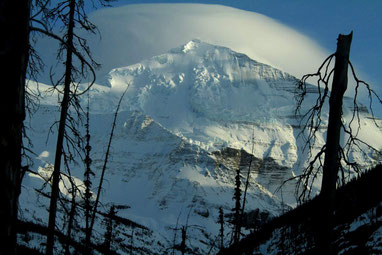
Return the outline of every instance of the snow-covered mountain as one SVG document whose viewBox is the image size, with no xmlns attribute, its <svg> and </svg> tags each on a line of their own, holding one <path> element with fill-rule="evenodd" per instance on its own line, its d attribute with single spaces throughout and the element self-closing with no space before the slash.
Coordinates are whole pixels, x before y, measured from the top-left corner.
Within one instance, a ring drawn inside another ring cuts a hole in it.
<svg viewBox="0 0 382 255">
<path fill-rule="evenodd" d="M 247 211 L 258 209 L 277 215 L 282 211 L 281 199 L 294 206 L 294 182 L 283 187 L 283 194 L 275 192 L 283 181 L 299 173 L 306 162 L 308 152 L 302 150 L 305 142 L 303 136 L 299 136 L 301 129 L 299 116 L 294 115 L 295 106 L 294 94 L 297 78 L 224 47 L 208 44 L 195 39 L 184 45 L 136 64 L 111 70 L 103 84 L 93 85 L 90 94 L 90 121 L 93 169 L 96 174 L 93 184 L 97 185 L 113 117 L 117 102 L 127 88 L 119 114 L 112 146 L 111 158 L 106 173 L 106 182 L 102 196 L 102 211 L 107 212 L 110 204 L 129 205 L 130 209 L 120 211 L 117 215 L 135 222 L 144 227 L 140 228 L 142 240 L 136 239 L 135 246 L 152 246 L 151 252 L 162 254 L 175 243 L 180 243 L 180 227 L 188 225 L 189 238 L 187 246 L 197 253 L 203 253 L 211 249 L 220 229 L 217 223 L 219 206 L 228 214 L 233 206 L 234 179 L 237 168 L 241 166 L 244 181 L 252 153 L 252 169 L 246 207 Z M 30 88 L 42 91 L 41 105 L 30 121 L 30 134 L 35 154 L 33 168 L 43 176 L 49 176 L 54 159 L 55 129 L 48 129 L 58 117 L 57 93 L 44 91 L 50 86 L 30 82 Z M 47 217 L 46 207 L 47 199 L 36 195 L 35 189 L 41 188 L 43 179 L 30 173 L 23 182 L 24 187 L 20 198 L 22 217 L 45 223 Z M 362 112 L 359 137 L 380 150 L 382 143 L 382 134 L 369 117 L 368 112 Z M 363 153 L 355 150 L 351 156 L 366 165 L 373 165 L 376 161 L 371 152 Z M 79 159 L 70 169 L 80 185 L 84 167 Z M 313 85 L 301 110 L 307 109 L 315 98 L 317 89 Z M 344 103 L 344 121 L 348 121 L 351 112 L 352 100 L 346 99 Z M 324 144 L 325 128 L 317 136 L 318 146 Z M 100 241 L 103 231 L 100 218 L 96 228 Z M 329 108 L 325 106 L 322 116 L 327 117 Z M 64 178 L 60 189 L 65 193 L 65 182 Z M 125 242 L 130 245 L 131 237 L 125 236 Z M 82 102 L 85 107 L 88 98 L 84 96 Z M 31 243 L 38 245 L 36 237 Z"/>
</svg>

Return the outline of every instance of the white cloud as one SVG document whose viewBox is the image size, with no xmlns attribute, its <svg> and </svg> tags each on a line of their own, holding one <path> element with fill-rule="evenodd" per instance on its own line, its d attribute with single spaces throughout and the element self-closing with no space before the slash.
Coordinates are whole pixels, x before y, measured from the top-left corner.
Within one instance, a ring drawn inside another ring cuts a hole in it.
<svg viewBox="0 0 382 255">
<path fill-rule="evenodd" d="M 218 5 L 188 4 L 139 4 L 98 10 L 90 15 L 91 20 L 97 25 L 101 33 L 102 39 L 97 36 L 87 36 L 95 59 L 102 64 L 102 68 L 98 71 L 98 78 L 102 79 L 112 68 L 130 65 L 150 57 L 167 52 L 171 48 L 177 47 L 191 40 L 196 38 L 209 43 L 228 47 L 236 51 L 243 53 L 260 62 L 266 63 L 299 77 L 306 73 L 314 72 L 329 53 L 307 37 L 296 31 L 272 19 L 260 14 Z M 54 50 L 47 50 L 50 46 L 43 42 L 42 50 L 51 57 L 49 63 L 55 63 Z"/>
<path fill-rule="evenodd" d="M 42 151 L 38 157 L 40 159 L 44 158 L 48 158 L 50 154 L 49 155 L 49 151 L 43 151 L 43 153 Z"/>
<path fill-rule="evenodd" d="M 90 17 L 98 26 L 102 34 L 102 41 L 95 45 L 97 59 L 108 60 L 104 64 L 103 71 L 109 71 L 112 67 L 128 65 L 149 57 L 160 54 L 196 38 L 214 44 L 221 45 L 246 54 L 253 59 L 272 65 L 297 76 L 314 71 L 327 56 L 327 52 L 307 37 L 263 15 L 223 6 L 215 5 L 187 4 L 151 4 L 147 5 L 128 5 L 123 7 L 104 9 L 93 13 Z"/>
</svg>

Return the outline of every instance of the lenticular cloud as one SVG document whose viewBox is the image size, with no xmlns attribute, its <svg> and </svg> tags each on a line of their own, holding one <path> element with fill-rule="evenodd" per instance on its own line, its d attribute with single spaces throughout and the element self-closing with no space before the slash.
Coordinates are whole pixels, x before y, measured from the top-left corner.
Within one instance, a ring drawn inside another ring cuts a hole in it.
<svg viewBox="0 0 382 255">
<path fill-rule="evenodd" d="M 252 59 L 271 65 L 298 77 L 304 74 L 315 71 L 328 54 L 314 42 L 300 33 L 272 19 L 260 14 L 218 5 L 192 4 L 139 4 L 98 10 L 90 15 L 91 20 L 97 25 L 101 33 L 101 39 L 97 36 L 85 35 L 88 39 L 95 59 L 102 64 L 102 68 L 98 71 L 98 78 L 102 78 L 113 68 L 130 65 L 153 56 L 164 53 L 173 48 L 183 44 L 193 39 L 198 39 L 213 44 L 224 46 L 248 55 Z M 48 55 L 48 65 L 54 63 L 55 59 L 53 50 L 49 52 L 47 48 L 52 48 L 51 44 L 46 41 L 41 43 L 44 53 Z"/>
<path fill-rule="evenodd" d="M 92 20 L 97 24 L 102 34 L 102 39 L 95 47 L 98 59 L 105 60 L 104 66 L 105 72 L 116 66 L 125 66 L 158 54 L 166 52 L 170 49 L 183 44 L 193 39 L 199 39 L 214 44 L 228 47 L 236 51 L 247 54 L 251 58 L 282 69 L 290 73 L 298 76 L 316 69 L 326 56 L 326 52 L 307 37 L 263 15 L 223 6 L 194 4 L 152 4 L 148 5 L 129 5 L 122 7 L 106 9 L 95 12 L 91 15 Z"/>
</svg>

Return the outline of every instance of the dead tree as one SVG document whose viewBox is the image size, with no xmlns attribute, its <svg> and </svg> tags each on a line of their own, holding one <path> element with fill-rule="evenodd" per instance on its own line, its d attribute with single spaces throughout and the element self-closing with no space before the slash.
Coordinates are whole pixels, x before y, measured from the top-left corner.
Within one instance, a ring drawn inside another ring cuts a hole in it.
<svg viewBox="0 0 382 255">
<path fill-rule="evenodd" d="M 51 83 L 56 85 L 54 87 L 62 97 L 61 105 L 61 112 L 58 130 L 54 168 L 52 179 L 52 187 L 50 204 L 49 217 L 46 254 L 52 254 L 54 245 L 54 237 L 56 221 L 57 201 L 59 192 L 58 186 L 61 172 L 61 163 L 64 153 L 64 141 L 72 148 L 77 151 L 77 144 L 69 136 L 66 129 L 69 129 L 76 136 L 78 132 L 72 125 L 76 120 L 80 118 L 81 108 L 78 97 L 87 91 L 94 82 L 95 78 L 95 74 L 94 70 L 98 65 L 92 58 L 85 39 L 79 36 L 73 31 L 76 24 L 80 28 L 91 32 L 95 32 L 95 27 L 92 23 L 88 21 L 84 8 L 84 1 L 72 0 L 66 0 L 58 3 L 52 9 L 45 5 L 40 14 L 43 20 L 48 22 L 48 24 L 34 19 L 31 20 L 39 26 L 32 27 L 32 31 L 38 32 L 53 38 L 60 42 L 60 47 L 58 55 L 59 60 L 63 54 L 66 54 L 64 63 L 65 67 L 65 72 L 61 78 L 56 82 Z M 63 28 L 66 32 L 63 37 L 53 33 L 49 23 L 50 22 L 54 24 L 57 20 L 63 24 Z M 79 92 L 78 87 L 81 79 L 88 79 L 89 72 L 92 80 L 89 87 L 83 91 Z M 78 117 L 70 117 L 70 107 L 77 113 Z M 79 69 L 76 67 L 74 58 L 78 58 L 80 65 Z M 59 89 L 63 82 L 63 90 Z M 73 159 L 73 155 L 68 156 Z"/>
<path fill-rule="evenodd" d="M 63 97 L 61 104 L 61 113 L 58 132 L 56 150 L 53 175 L 51 197 L 50 204 L 49 217 L 47 241 L 46 254 L 51 255 L 53 254 L 54 240 L 54 234 L 56 223 L 56 219 L 57 201 L 59 193 L 59 185 L 61 169 L 61 163 L 65 128 L 69 105 L 69 100 L 70 87 L 72 82 L 73 56 L 73 42 L 74 24 L 75 0 L 70 0 L 69 5 L 69 19 L 66 44 L 69 46 L 66 50 L 65 73 L 65 77 Z"/>
<path fill-rule="evenodd" d="M 186 221 L 186 224 L 180 227 L 178 227 L 179 219 L 181 215 L 181 210 L 178 215 L 175 227 L 170 229 L 174 231 L 174 236 L 172 244 L 167 250 L 172 249 L 171 255 L 172 254 L 174 255 L 176 250 L 180 251 L 182 255 L 188 253 L 195 254 L 195 252 L 186 244 L 187 240 L 190 244 L 190 237 L 188 234 L 188 229 L 197 229 L 201 231 L 203 230 L 203 227 L 196 225 L 191 225 L 189 224 L 189 220 L 193 207 L 190 207 L 189 210 Z M 177 232 L 180 231 L 181 233 L 181 239 L 180 243 L 177 243 Z"/>
<path fill-rule="evenodd" d="M 244 215 L 245 209 L 246 199 L 247 191 L 249 186 L 251 169 L 252 165 L 254 148 L 254 131 L 253 129 L 252 140 L 252 147 L 251 151 L 250 160 L 249 162 L 247 175 L 245 185 L 243 197 L 243 199 L 241 211 L 241 219 L 244 219 Z M 243 160 L 244 163 L 243 154 L 241 156 L 241 160 L 240 164 Z M 243 153 L 244 149 L 240 152 Z"/>
<path fill-rule="evenodd" d="M 375 97 L 379 103 L 382 103 L 380 97 L 371 89 L 369 84 L 361 80 L 357 77 L 354 69 L 349 59 L 349 53 L 352 34 L 346 35 L 339 35 L 337 51 L 326 59 L 319 68 L 316 73 L 304 75 L 298 84 L 297 93 L 297 103 L 296 114 L 300 112 L 302 104 L 309 90 L 307 83 L 308 78 L 317 78 L 317 88 L 318 96 L 314 105 L 302 116 L 302 130 L 300 135 L 306 134 L 306 143 L 303 149 L 308 151 L 310 159 L 308 166 L 304 169 L 302 174 L 292 179 L 297 179 L 297 186 L 296 193 L 300 202 L 310 198 L 313 184 L 316 181 L 319 174 L 323 174 L 322 186 L 321 190 L 322 194 L 331 194 L 338 183 L 346 183 L 346 177 L 345 169 L 350 168 L 359 173 L 360 170 L 357 162 L 352 161 L 349 155 L 352 149 L 364 146 L 380 155 L 379 151 L 358 138 L 357 137 L 360 127 L 360 116 L 358 99 L 358 95 L 361 85 L 367 90 L 370 101 L 369 109 L 373 118 L 372 98 Z M 351 119 L 347 124 L 343 123 L 342 118 L 342 99 L 347 87 L 347 75 L 348 65 L 350 66 L 352 77 L 356 80 L 355 93 L 353 100 L 353 111 Z M 316 137 L 320 129 L 323 125 L 323 119 L 322 112 L 323 108 L 328 101 L 330 108 L 328 126 L 328 132 L 326 142 L 321 148 L 317 154 L 313 154 L 314 147 L 316 146 Z M 341 132 L 344 132 L 348 137 L 342 146 L 339 142 Z M 334 73 L 331 91 L 329 93 L 329 82 Z M 334 57 L 336 60 L 335 67 L 331 68 L 331 63 Z M 353 123 L 357 125 L 357 129 L 352 128 Z"/>
<path fill-rule="evenodd" d="M 352 33 L 348 35 L 339 35 L 337 45 L 337 50 L 335 54 L 336 59 L 335 61 L 333 82 L 329 102 L 329 117 L 325 149 L 325 155 L 323 169 L 323 176 L 320 194 L 325 202 L 323 206 L 324 210 L 322 215 L 324 219 L 323 229 L 321 235 L 320 245 L 323 252 L 327 252 L 327 254 L 335 254 L 331 247 L 331 237 L 332 217 L 335 199 L 335 193 L 338 173 L 340 168 L 340 140 L 342 120 L 342 107 L 344 94 L 347 88 L 348 78 L 348 66 Z"/>
<path fill-rule="evenodd" d="M 329 201 L 334 201 L 334 195 L 336 187 L 337 178 L 339 169 L 339 159 L 340 137 L 342 121 L 341 119 L 342 113 L 343 96 L 347 88 L 348 78 L 348 66 L 352 33 L 346 36 L 344 35 L 339 35 L 338 39 L 337 48 L 335 55 L 336 59 L 335 61 L 333 82 L 329 102 L 329 118 L 327 132 L 325 151 L 325 156 L 323 170 L 323 176 L 321 188 L 321 195 L 328 198 Z"/>
<path fill-rule="evenodd" d="M 2 34 L 0 41 L 0 65 L 1 63 L 0 75 L 2 79 L 2 90 L 0 98 L 0 111 L 2 118 L 2 123 L 0 129 L 0 201 L 1 207 L 0 212 L 0 216 L 2 223 L 0 229 L 0 236 L 2 243 L 0 250 L 0 254 L 15 254 L 16 244 L 16 239 L 15 224 L 17 219 L 18 205 L 18 199 L 21 189 L 21 182 L 24 172 L 21 166 L 22 138 L 23 122 L 25 118 L 25 81 L 27 68 L 29 57 L 29 21 L 31 4 L 31 0 L 22 0 L 18 1 L 10 0 L 3 0 L 0 4 L 0 27 Z"/>
<path fill-rule="evenodd" d="M 330 236 L 335 192 L 338 183 L 344 184 L 346 180 L 345 170 L 350 168 L 359 173 L 360 170 L 358 164 L 349 157 L 351 150 L 355 147 L 362 150 L 361 146 L 365 146 L 379 154 L 380 152 L 366 143 L 357 138 L 360 125 L 359 105 L 357 100 L 360 86 L 365 86 L 369 95 L 370 101 L 369 108 L 373 116 L 372 101 L 372 96 L 376 97 L 381 104 L 382 102 L 378 96 L 365 81 L 359 80 L 349 59 L 350 48 L 352 37 L 352 32 L 348 35 L 339 35 L 338 39 L 336 52 L 328 57 L 319 68 L 316 73 L 304 75 L 298 85 L 298 103 L 296 113 L 300 111 L 304 99 L 308 91 L 306 82 L 308 78 L 315 77 L 318 79 L 317 84 L 318 97 L 314 106 L 309 109 L 303 116 L 304 125 L 301 133 L 307 132 L 307 142 L 305 148 L 309 148 L 310 161 L 307 167 L 304 169 L 302 174 L 291 179 L 297 178 L 297 185 L 296 192 L 300 202 L 304 201 L 310 197 L 313 185 L 319 174 L 322 172 L 322 182 L 320 195 L 323 202 L 322 223 L 320 227 L 319 240 L 320 251 L 327 254 L 334 254 L 330 244 L 331 240 Z M 344 124 L 342 120 L 343 114 L 342 110 L 343 100 L 343 96 L 347 88 L 348 74 L 348 66 L 350 65 L 352 75 L 356 82 L 355 93 L 353 101 L 353 112 L 351 120 L 348 124 Z M 316 136 L 323 123 L 322 110 L 329 99 L 329 117 L 327 131 L 326 142 L 317 154 L 313 155 L 312 151 L 316 143 Z M 340 143 L 341 131 L 347 134 L 348 138 L 343 146 Z M 329 93 L 329 82 L 333 74 L 333 80 L 331 90 Z M 358 126 L 355 131 L 351 128 L 354 121 Z M 335 63 L 334 68 L 331 68 L 331 62 L 335 56 Z M 337 178 L 340 174 L 341 178 Z"/>
<path fill-rule="evenodd" d="M 92 235 L 92 231 L 94 226 L 97 209 L 100 198 L 102 187 L 106 170 L 110 152 L 112 140 L 113 140 L 114 132 L 116 124 L 118 113 L 123 99 L 126 92 L 127 92 L 128 86 L 127 86 L 125 90 L 121 96 L 117 105 L 116 111 L 115 111 L 112 125 L 109 137 L 107 148 L 105 155 L 103 167 L 101 173 L 99 185 L 97 189 L 97 193 L 93 208 L 89 229 L 88 228 L 89 234 L 89 239 L 90 241 Z"/>
<path fill-rule="evenodd" d="M 18 199 L 21 189 L 21 182 L 25 172 L 28 167 L 21 167 L 21 160 L 23 152 L 26 148 L 22 144 L 22 136 L 25 135 L 23 122 L 25 118 L 28 92 L 26 84 L 27 72 L 29 77 L 36 78 L 42 66 L 38 56 L 31 46 L 29 41 L 33 40 L 33 32 L 38 31 L 51 36 L 57 39 L 65 44 L 65 40 L 61 37 L 55 35 L 50 31 L 48 21 L 45 15 L 48 10 L 49 0 L 22 0 L 18 1 L 8 0 L 2 0 L 0 4 L 0 26 L 2 33 L 7 36 L 2 36 L 0 40 L 0 51 L 1 75 L 4 83 L 2 97 L 0 101 L 0 109 L 4 124 L 1 125 L 0 140 L 0 152 L 2 156 L 0 163 L 0 202 L 3 206 L 0 210 L 0 217 L 6 222 L 1 227 L 0 233 L 1 237 L 5 244 L 1 248 L 7 254 L 13 254 L 15 249 L 15 232 L 13 226 L 17 217 L 18 203 Z M 77 50 L 72 49 L 76 55 L 84 60 Z M 61 17 L 55 15 L 52 24 Z M 60 8 L 64 6 L 66 1 L 61 1 Z M 107 4 L 108 0 L 99 0 Z M 84 22 L 80 25 L 85 25 L 88 23 Z"/>
</svg>

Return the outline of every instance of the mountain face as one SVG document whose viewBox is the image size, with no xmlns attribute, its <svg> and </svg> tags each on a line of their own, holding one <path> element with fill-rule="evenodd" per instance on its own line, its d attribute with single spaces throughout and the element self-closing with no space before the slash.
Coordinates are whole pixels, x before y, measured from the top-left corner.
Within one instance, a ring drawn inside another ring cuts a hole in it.
<svg viewBox="0 0 382 255">
<path fill-rule="evenodd" d="M 163 254 L 181 242 L 181 226 L 187 227 L 187 247 L 198 254 L 219 248 L 213 245 L 220 227 L 217 223 L 219 207 L 223 208 L 227 221 L 234 205 L 233 198 L 236 170 L 240 167 L 244 184 L 250 164 L 251 170 L 245 211 L 259 210 L 276 216 L 282 212 L 285 202 L 294 206 L 294 182 L 287 183 L 277 194 L 277 189 L 283 181 L 299 174 L 306 163 L 308 152 L 302 150 L 305 141 L 301 131 L 301 116 L 295 114 L 294 92 L 297 78 L 267 65 L 255 61 L 230 49 L 194 40 L 182 46 L 137 64 L 112 70 L 104 80 L 104 84 L 94 84 L 90 91 L 90 127 L 94 178 L 92 187 L 97 187 L 116 105 L 122 94 L 126 90 L 118 116 L 112 146 L 111 155 L 105 176 L 100 209 L 105 215 L 112 204 L 127 205 L 132 208 L 118 211 L 119 217 L 132 221 L 138 225 L 120 224 L 118 230 L 125 246 L 134 245 L 137 254 Z M 58 118 L 57 92 L 42 92 L 39 108 L 31 118 L 29 135 L 34 146 L 33 167 L 38 174 L 29 174 L 25 179 L 20 201 L 23 219 L 45 223 L 47 218 L 46 208 L 49 202 L 40 192 L 50 192 L 50 188 L 41 187 L 53 169 L 56 128 L 49 128 Z M 380 150 L 382 142 L 381 133 L 365 111 L 361 116 L 359 137 Z M 353 158 L 367 166 L 377 162 L 371 152 L 362 153 L 356 150 L 350 153 Z M 83 164 L 78 157 L 77 162 L 69 164 L 76 183 L 82 188 Z M 316 97 L 317 89 L 311 86 L 301 112 L 307 109 Z M 105 229 L 101 215 L 96 223 L 96 239 L 102 242 Z M 352 100 L 346 99 L 344 103 L 344 121 L 350 121 Z M 63 178 L 60 188 L 64 197 L 70 198 L 69 181 Z M 30 89 L 44 91 L 50 86 L 30 82 Z M 325 128 L 317 135 L 317 146 L 324 144 Z M 25 244 L 37 246 L 44 238 L 34 237 Z M 323 109 L 324 123 L 328 113 L 328 106 Z M 80 103 L 85 107 L 88 99 L 85 95 Z M 125 250 L 114 246 L 122 253 L 130 253 L 129 247 Z M 122 236 L 125 232 L 133 233 L 135 228 L 137 235 Z M 226 227 L 227 241 L 230 232 L 228 223 Z M 79 232 L 76 237 L 80 241 L 83 235 Z M 87 84 L 82 84 L 80 90 L 85 88 Z M 142 248 L 153 247 L 148 251 Z M 59 227 L 64 228 L 63 221 Z"/>
</svg>

